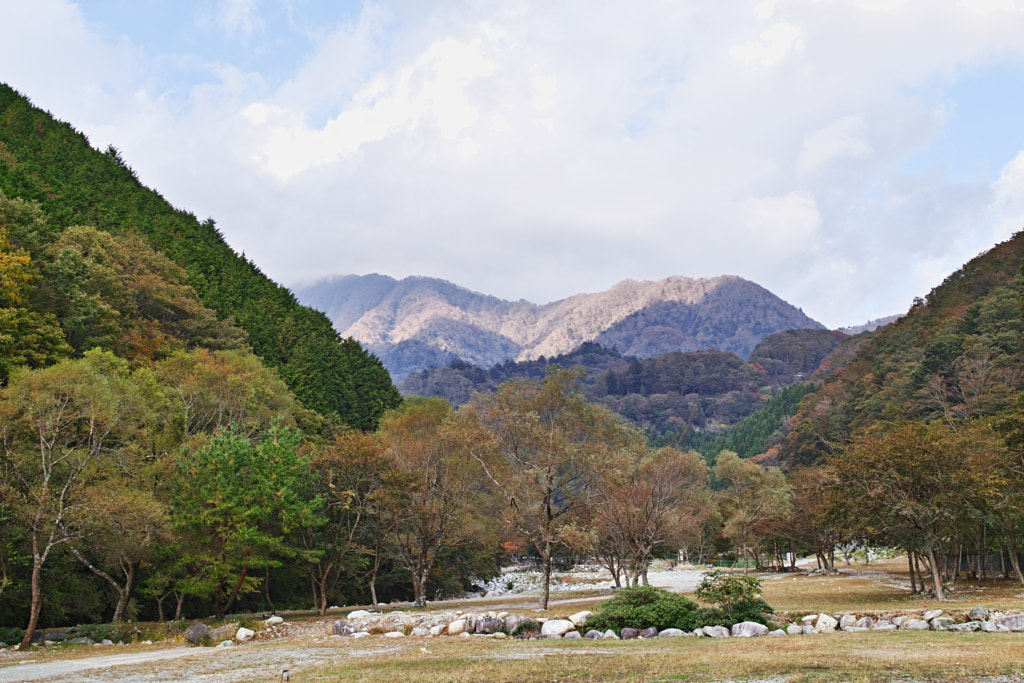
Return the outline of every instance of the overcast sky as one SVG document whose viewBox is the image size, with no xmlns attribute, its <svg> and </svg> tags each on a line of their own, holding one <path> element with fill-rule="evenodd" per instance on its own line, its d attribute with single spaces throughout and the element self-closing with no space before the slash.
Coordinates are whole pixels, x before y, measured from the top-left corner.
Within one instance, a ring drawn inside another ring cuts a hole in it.
<svg viewBox="0 0 1024 683">
<path fill-rule="evenodd" d="M 387 0 L 376 2 L 325 0 L 0 0 L 0 79 L 86 134 L 95 148 L 115 145 L 143 180 L 177 206 L 215 220 L 231 244 L 275 279 L 289 285 L 341 273 L 442 277 L 485 294 L 544 303 L 577 293 L 603 290 L 624 279 L 735 274 L 758 282 L 828 326 L 853 324 L 904 310 L 967 260 L 1024 227 L 1024 0 L 766 0 L 759 2 L 691 0 Z"/>
</svg>

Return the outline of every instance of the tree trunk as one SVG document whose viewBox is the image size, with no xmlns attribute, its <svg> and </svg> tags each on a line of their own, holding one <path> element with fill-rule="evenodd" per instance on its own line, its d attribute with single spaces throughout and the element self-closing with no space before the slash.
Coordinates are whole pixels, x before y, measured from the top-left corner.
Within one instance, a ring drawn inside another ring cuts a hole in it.
<svg viewBox="0 0 1024 683">
<path fill-rule="evenodd" d="M 918 591 L 917 590 L 914 562 L 914 553 L 908 549 L 907 554 L 912 595 L 916 595 Z"/>
<path fill-rule="evenodd" d="M 36 535 L 33 533 L 33 565 L 31 577 L 31 595 L 30 618 L 20 645 L 18 650 L 25 650 L 31 643 L 38 621 L 41 605 L 41 572 L 42 560 L 38 553 L 38 541 Z"/>
<path fill-rule="evenodd" d="M 137 565 L 134 563 L 129 563 L 126 572 L 125 583 L 123 587 L 118 587 L 114 584 L 119 596 L 112 620 L 112 623 L 116 624 L 120 623 L 125 619 L 125 615 L 134 585 L 135 574 Z"/>
<path fill-rule="evenodd" d="M 1013 541 L 1008 539 L 1007 545 L 1007 549 L 1010 559 L 1012 568 L 1017 577 L 1018 581 L 1024 586 L 1024 575 L 1022 572 L 1020 564 L 1016 545 Z"/>
<path fill-rule="evenodd" d="M 941 600 L 945 600 L 941 571 L 935 554 L 933 548 L 928 548 L 927 553 L 928 560 L 930 564 L 934 590 L 936 599 Z"/>
<path fill-rule="evenodd" d="M 275 611 L 274 605 L 270 598 L 269 589 L 269 567 L 265 567 L 264 588 L 264 599 L 269 611 L 272 613 Z"/>
<path fill-rule="evenodd" d="M 236 583 L 222 608 L 217 609 L 217 617 L 223 619 L 233 605 L 246 577 L 248 566 L 243 566 L 238 580 Z"/>
<path fill-rule="evenodd" d="M 176 599 L 177 601 L 174 618 L 174 621 L 179 621 L 182 619 L 183 609 L 183 603 L 186 596 L 184 592 L 180 593 L 176 593 Z"/>
<path fill-rule="evenodd" d="M 548 541 L 543 544 L 541 592 L 539 603 L 539 610 L 547 610 L 548 606 L 551 571 L 551 562 L 552 548 Z"/>
</svg>

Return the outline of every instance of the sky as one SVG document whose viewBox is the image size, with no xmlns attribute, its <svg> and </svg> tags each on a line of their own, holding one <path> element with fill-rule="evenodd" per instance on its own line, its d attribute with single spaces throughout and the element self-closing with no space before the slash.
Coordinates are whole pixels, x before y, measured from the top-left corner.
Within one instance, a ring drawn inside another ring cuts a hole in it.
<svg viewBox="0 0 1024 683">
<path fill-rule="evenodd" d="M 94 148 L 115 145 L 142 180 L 180 208 L 214 219 L 230 244 L 288 287 L 346 273 L 440 277 L 481 293 L 542 303 L 609 288 L 619 281 L 734 274 L 755 281 L 828 326 L 851 325 L 904 311 L 967 261 L 1024 227 L 1024 0 L 380 0 L 0 0 L 0 79 L 87 135 Z"/>
</svg>

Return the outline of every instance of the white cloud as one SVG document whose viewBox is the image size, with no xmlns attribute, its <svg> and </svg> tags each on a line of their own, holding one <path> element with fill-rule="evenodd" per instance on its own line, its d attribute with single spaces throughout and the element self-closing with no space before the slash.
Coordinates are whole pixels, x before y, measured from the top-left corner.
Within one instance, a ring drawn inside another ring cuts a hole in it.
<svg viewBox="0 0 1024 683">
<path fill-rule="evenodd" d="M 734 273 L 756 280 L 828 324 L 839 325 L 900 311 L 939 270 L 954 268 L 1022 220 L 1024 165 L 1019 156 L 989 183 L 957 184 L 940 169 L 907 173 L 904 162 L 940 138 L 950 119 L 944 91 L 964 75 L 1024 58 L 1024 15 L 1015 4 L 921 0 L 852 3 L 798 0 L 595 3 L 584 0 L 500 3 L 394 0 L 363 4 L 357 17 L 324 24 L 293 71 L 254 74 L 218 52 L 153 56 L 139 43 L 103 41 L 88 20 L 88 3 L 0 1 L 7 29 L 0 53 L 7 81 L 88 134 L 95 145 L 116 144 L 140 175 L 178 206 L 216 219 L 230 242 L 285 283 L 348 271 L 435 275 L 494 295 L 543 301 L 606 288 L 619 279 Z M 221 29 L 244 38 L 283 30 L 261 18 L 255 1 L 216 4 Z M 152 85 L 168 63 L 188 64 L 200 77 L 188 92 L 163 91 Z"/>
<path fill-rule="evenodd" d="M 862 158 L 868 155 L 871 150 L 865 139 L 866 129 L 864 115 L 860 113 L 843 117 L 808 134 L 803 140 L 797 163 L 798 170 L 803 173 L 819 170 L 834 160 L 846 158 Z"/>
</svg>

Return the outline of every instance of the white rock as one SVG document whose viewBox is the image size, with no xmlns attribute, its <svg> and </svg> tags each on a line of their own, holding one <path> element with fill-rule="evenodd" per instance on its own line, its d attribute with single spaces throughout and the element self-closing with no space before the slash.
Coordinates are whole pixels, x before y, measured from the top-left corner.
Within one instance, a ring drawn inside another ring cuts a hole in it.
<svg viewBox="0 0 1024 683">
<path fill-rule="evenodd" d="M 839 623 L 836 619 L 829 615 L 825 614 L 820 614 L 815 623 L 816 630 L 820 633 L 831 633 L 835 631 Z"/>
<path fill-rule="evenodd" d="M 817 629 L 813 625 L 809 624 L 804 624 L 802 627 L 802 633 L 806 635 L 811 635 L 818 634 Z"/>
<path fill-rule="evenodd" d="M 371 616 L 369 612 L 364 610 L 356 610 L 347 615 L 347 620 L 361 619 L 366 618 Z"/>
<path fill-rule="evenodd" d="M 426 627 L 422 626 L 417 626 L 412 629 L 411 634 L 414 637 L 427 637 L 431 635 L 430 629 Z"/>
<path fill-rule="evenodd" d="M 371 635 L 367 632 L 363 631 L 361 632 L 357 632 L 352 635 L 351 638 L 356 639 L 360 639 L 365 638 L 370 636 Z"/>
<path fill-rule="evenodd" d="M 939 609 L 933 609 L 925 612 L 922 618 L 925 621 L 930 621 L 935 618 L 940 616 L 943 614 L 943 610 Z"/>
<path fill-rule="evenodd" d="M 255 634 L 252 630 L 242 627 L 238 629 L 235 635 L 235 640 L 239 642 L 247 642 L 253 638 Z"/>
<path fill-rule="evenodd" d="M 232 647 L 236 644 L 231 640 L 224 640 L 219 643 L 216 647 L 221 648 L 228 647 Z"/>
<path fill-rule="evenodd" d="M 568 618 L 576 627 L 580 627 L 584 626 L 587 620 L 591 616 L 593 616 L 593 612 L 589 611 L 582 611 L 572 615 Z"/>
<path fill-rule="evenodd" d="M 467 638 L 471 637 L 471 634 L 465 631 L 461 632 L 458 637 L 463 638 Z"/>
<path fill-rule="evenodd" d="M 384 634 L 384 637 L 389 638 L 404 638 L 405 636 L 404 632 L 400 631 L 392 631 Z"/>
<path fill-rule="evenodd" d="M 767 627 L 758 623 L 750 621 L 746 621 L 732 625 L 731 632 L 732 637 L 757 637 L 766 635 L 769 631 Z"/>
<path fill-rule="evenodd" d="M 915 619 L 911 619 L 903 623 L 901 628 L 909 630 L 929 630 L 930 626 L 927 621 Z"/>
<path fill-rule="evenodd" d="M 263 621 L 267 626 L 271 626 L 283 623 L 284 619 L 279 616 L 272 616 Z"/>
<path fill-rule="evenodd" d="M 613 630 L 609 629 L 602 635 L 602 639 L 606 639 L 619 640 L 619 637 Z"/>
<path fill-rule="evenodd" d="M 659 632 L 658 637 L 681 637 L 685 635 L 683 631 L 679 629 L 675 628 L 669 628 Z"/>
<path fill-rule="evenodd" d="M 448 635 L 453 636 L 461 635 L 466 629 L 466 621 L 463 619 L 458 619 L 448 624 L 447 629 Z"/>
<path fill-rule="evenodd" d="M 848 627 L 852 627 L 857 625 L 857 619 L 855 615 L 845 614 L 840 617 L 839 623 L 839 627 L 842 628 Z"/>
<path fill-rule="evenodd" d="M 799 635 L 803 634 L 803 628 L 799 625 L 794 623 L 790 623 L 785 630 L 788 635 Z"/>
<path fill-rule="evenodd" d="M 575 630 L 576 626 L 572 621 L 565 619 L 555 619 L 544 622 L 541 629 L 541 635 L 553 635 L 562 636 L 571 631 Z"/>
<path fill-rule="evenodd" d="M 712 638 L 721 638 L 730 636 L 730 631 L 728 628 L 721 626 L 705 626 L 703 629 L 705 635 Z"/>
</svg>

